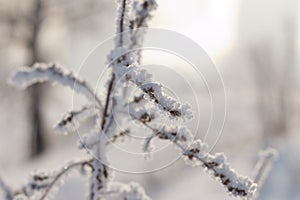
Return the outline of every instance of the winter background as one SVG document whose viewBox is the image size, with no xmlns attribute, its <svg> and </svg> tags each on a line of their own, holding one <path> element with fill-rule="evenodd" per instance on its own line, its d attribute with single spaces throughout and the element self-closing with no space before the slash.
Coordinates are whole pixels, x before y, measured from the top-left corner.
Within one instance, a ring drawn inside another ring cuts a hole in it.
<svg viewBox="0 0 300 200">
<path fill-rule="evenodd" d="M 280 157 L 262 189 L 260 199 L 300 199 L 300 182 L 299 133 L 300 127 L 299 72 L 299 44 L 300 2 L 296 0 L 265 0 L 261 1 L 255 0 L 189 0 L 183 1 L 159 0 L 157 9 L 150 23 L 150 27 L 173 30 L 187 36 L 199 44 L 208 54 L 219 70 L 224 80 L 227 99 L 227 113 L 226 122 L 221 138 L 213 150 L 225 152 L 234 169 L 244 175 L 252 175 L 258 151 L 267 146 L 271 146 L 279 151 Z M 39 0 L 0 0 L 0 7 L 0 96 L 0 177 L 15 189 L 25 183 L 30 173 L 35 169 L 50 170 L 61 166 L 68 160 L 86 155 L 77 150 L 78 135 L 72 134 L 65 137 L 53 134 L 52 127 L 65 111 L 72 107 L 72 91 L 63 87 L 44 84 L 35 95 L 29 91 L 20 91 L 8 86 L 7 81 L 10 75 L 17 67 L 30 64 L 34 61 L 57 61 L 76 71 L 92 49 L 98 44 L 114 34 L 115 28 L 116 5 L 114 1 L 104 0 L 73 1 L 41 0 L 42 7 L 38 7 Z M 192 168 L 184 165 L 183 161 L 179 160 L 167 168 L 150 174 L 136 175 L 116 172 L 119 180 L 140 182 L 151 197 L 156 200 L 165 199 L 230 199 L 221 185 L 207 176 L 201 168 Z M 84 199 L 86 181 L 75 173 L 67 178 L 57 194 L 56 199 Z M 209 109 L 205 109 L 209 102 L 205 88 L 198 86 L 197 94 L 201 100 L 202 116 L 209 116 Z M 38 108 L 42 139 L 38 140 L 35 134 L 36 126 L 32 121 L 33 110 Z M 185 92 L 181 85 L 168 76 L 164 78 L 176 88 L 176 93 L 184 96 Z M 147 164 L 146 160 L 144 165 L 133 166 L 142 170 Z M 135 164 L 125 160 L 122 164 L 130 166 Z M 42 145 L 37 145 L 33 141 L 43 141 Z M 180 64 L 173 61 L 174 67 L 180 67 Z M 221 88 L 215 87 L 216 93 Z M 38 96 L 38 103 L 33 99 Z M 36 22 L 40 17 L 41 23 Z"/>
</svg>

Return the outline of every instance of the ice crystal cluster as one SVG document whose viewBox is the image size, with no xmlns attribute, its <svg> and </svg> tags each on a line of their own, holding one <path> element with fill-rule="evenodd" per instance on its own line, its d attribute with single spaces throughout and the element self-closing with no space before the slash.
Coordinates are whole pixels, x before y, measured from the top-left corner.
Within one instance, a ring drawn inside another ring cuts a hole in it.
<svg viewBox="0 0 300 200">
<path fill-rule="evenodd" d="M 167 141 L 174 144 L 187 164 L 195 167 L 201 166 L 215 179 L 224 185 L 229 194 L 246 199 L 250 199 L 254 196 L 257 185 L 249 178 L 240 175 L 233 170 L 222 153 L 211 154 L 207 144 L 198 139 L 194 141 L 191 132 L 184 124 L 193 117 L 190 105 L 177 101 L 164 93 L 163 85 L 154 81 L 151 74 L 140 67 L 141 57 L 141 49 L 149 19 L 157 6 L 155 0 L 118 0 L 117 31 L 114 48 L 109 52 L 107 60 L 110 71 L 105 94 L 95 94 L 87 83 L 62 67 L 54 63 L 37 63 L 32 67 L 25 67 L 17 71 L 10 80 L 12 84 L 23 89 L 34 84 L 47 81 L 69 87 L 76 92 L 85 96 L 88 103 L 80 109 L 67 112 L 55 127 L 55 131 L 62 133 L 68 133 L 79 127 L 81 121 L 92 116 L 97 119 L 95 125 L 90 132 L 79 141 L 79 149 L 87 148 L 95 157 L 89 157 L 85 160 L 73 161 L 63 167 L 50 173 L 34 173 L 25 187 L 13 193 L 0 179 L 0 185 L 4 192 L 6 200 L 19 199 L 46 199 L 53 192 L 68 171 L 76 169 L 89 175 L 89 188 L 87 194 L 87 199 L 94 200 L 114 197 L 124 200 L 146 200 L 151 199 L 137 183 L 119 183 L 114 181 L 113 171 L 109 166 L 109 159 L 106 152 L 109 145 L 121 138 L 126 138 L 130 133 L 135 131 L 135 127 L 142 128 L 152 134 L 144 141 L 143 150 L 150 154 L 154 148 L 151 142 L 154 138 Z M 126 122 L 127 127 L 121 128 L 116 123 L 116 117 Z M 135 91 L 134 95 L 130 94 Z"/>
</svg>

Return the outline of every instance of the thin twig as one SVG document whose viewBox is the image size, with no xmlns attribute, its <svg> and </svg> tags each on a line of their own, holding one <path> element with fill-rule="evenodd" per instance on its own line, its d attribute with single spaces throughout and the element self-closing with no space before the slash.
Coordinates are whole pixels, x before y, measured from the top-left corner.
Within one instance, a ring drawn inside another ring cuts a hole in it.
<svg viewBox="0 0 300 200">
<path fill-rule="evenodd" d="M 167 139 L 170 141 L 182 150 L 182 156 L 184 156 L 190 159 L 193 158 L 194 158 L 198 160 L 202 163 L 202 167 L 207 168 L 207 169 L 212 171 L 214 176 L 220 180 L 223 185 L 227 188 L 229 192 L 236 192 L 240 195 L 242 196 L 246 196 L 248 195 L 246 190 L 240 189 L 238 187 L 234 187 L 230 186 L 229 187 L 230 179 L 223 174 L 218 172 L 216 168 L 214 167 L 218 167 L 218 163 L 217 165 L 211 164 L 213 163 L 208 162 L 203 159 L 198 155 L 190 152 L 191 150 L 185 148 L 176 141 L 177 140 Z M 141 120 L 135 117 L 136 116 L 131 115 L 134 120 L 136 120 L 141 123 L 146 127 L 152 131 L 154 132 L 154 136 L 158 134 L 156 133 L 159 133 L 159 131 L 151 126 L 145 122 L 139 121 Z"/>
<path fill-rule="evenodd" d="M 253 199 L 257 199 L 260 191 L 265 182 L 267 177 L 269 174 L 273 164 L 273 162 L 277 160 L 278 156 L 278 152 L 275 150 L 271 148 L 267 148 L 267 149 L 260 152 L 260 157 L 255 167 L 255 171 L 254 169 L 255 174 L 253 179 L 255 183 L 256 183 L 258 187 L 257 188 L 256 194 Z"/>
<path fill-rule="evenodd" d="M 87 161 L 81 161 L 75 162 L 71 164 L 64 167 L 62 171 L 59 172 L 49 185 L 46 189 L 42 196 L 41 196 L 40 200 L 44 200 L 48 194 L 49 192 L 55 184 L 60 178 L 62 176 L 67 172 L 72 169 L 78 166 L 82 165 L 86 165 L 91 166 L 90 163 L 94 160 L 92 159 L 91 159 Z"/>
<path fill-rule="evenodd" d="M 120 22 L 119 26 L 120 26 L 119 32 L 120 36 L 119 45 L 121 48 L 123 45 L 123 38 L 124 24 L 124 20 L 126 9 L 126 0 L 123 0 L 122 5 L 121 15 Z"/>
<path fill-rule="evenodd" d="M 111 104 L 111 108 L 110 110 L 112 111 L 114 105 L 112 104 L 111 103 L 111 97 L 112 93 L 115 83 L 115 77 L 116 79 L 114 72 L 112 72 L 112 76 L 109 82 L 109 84 L 107 90 L 106 98 L 103 111 L 102 116 L 101 128 L 102 134 L 106 134 L 106 133 L 109 128 L 109 123 L 107 127 L 107 118 L 108 116 L 110 120 L 113 112 L 108 112 L 110 104 Z M 121 17 L 119 27 L 119 35 L 120 33 L 119 44 L 117 44 L 121 47 L 123 44 L 123 37 L 122 33 L 124 29 L 124 21 L 126 4 L 126 0 L 123 0 L 121 13 Z M 96 152 L 98 159 L 94 161 L 98 164 L 102 161 L 99 160 L 100 156 L 101 140 L 100 142 L 100 138 L 97 146 L 96 149 L 97 152 Z M 94 184 L 92 181 L 91 186 L 91 192 L 90 199 L 94 199 L 94 195 L 95 195 L 93 191 Z"/>
<path fill-rule="evenodd" d="M 101 130 L 104 130 L 104 127 L 106 123 L 106 119 L 108 116 L 108 109 L 110 101 L 110 97 L 112 92 L 113 86 L 115 80 L 115 76 L 113 73 L 111 80 L 110 80 L 107 92 L 105 106 L 103 112 L 101 127 Z"/>
<path fill-rule="evenodd" d="M 111 99 L 110 99 L 114 84 L 115 79 L 115 75 L 113 72 L 112 76 L 111 80 L 110 80 L 107 92 L 105 105 L 103 113 L 101 127 L 101 128 L 103 132 L 106 123 L 106 119 L 108 116 L 108 109 Z M 120 33 L 119 46 L 121 47 L 123 44 L 123 37 L 122 33 L 124 29 L 124 20 L 126 9 L 126 0 L 123 0 L 122 5 L 121 15 L 119 27 L 119 35 Z"/>
</svg>

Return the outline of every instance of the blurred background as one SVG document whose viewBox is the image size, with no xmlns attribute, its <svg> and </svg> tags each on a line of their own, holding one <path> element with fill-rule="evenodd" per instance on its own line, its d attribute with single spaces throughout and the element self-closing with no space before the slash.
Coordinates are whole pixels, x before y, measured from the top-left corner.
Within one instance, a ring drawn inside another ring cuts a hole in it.
<svg viewBox="0 0 300 200">
<path fill-rule="evenodd" d="M 280 157 L 262 189 L 260 199 L 300 199 L 300 134 L 300 100 L 299 96 L 300 86 L 299 58 L 300 54 L 300 0 L 294 0 L 188 0 L 182 1 L 158 0 L 158 8 L 150 23 L 150 27 L 173 30 L 190 38 L 199 44 L 207 53 L 219 70 L 224 82 L 227 99 L 227 113 L 226 122 L 221 138 L 213 150 L 225 152 L 234 169 L 245 175 L 252 175 L 258 151 L 270 145 L 279 151 Z M 46 170 L 56 168 L 71 159 L 86 154 L 77 150 L 78 135 L 74 134 L 65 137 L 53 134 L 52 127 L 66 110 L 70 110 L 72 92 L 68 89 L 58 86 L 50 87 L 49 83 L 33 87 L 25 91 L 16 90 L 8 85 L 7 81 L 11 73 L 20 66 L 31 65 L 36 61 L 45 62 L 56 61 L 73 70 L 78 69 L 91 50 L 98 44 L 114 34 L 115 30 L 116 2 L 108 0 L 62 0 L 0 0 L 0 147 L 0 175 L 12 188 L 17 188 L 26 182 L 29 173 L 35 169 Z M 178 161 L 168 168 L 151 174 L 137 175 L 126 174 L 117 172 L 117 179 L 126 181 L 135 180 L 141 182 L 148 194 L 156 200 L 165 199 L 196 199 L 200 197 L 208 199 L 230 199 L 220 184 L 213 180 L 200 168 L 191 168 Z M 65 184 L 59 191 L 56 199 L 83 199 L 86 184 L 83 179 L 76 175 L 67 179 Z M 206 96 L 204 88 L 197 88 L 199 98 Z M 177 86 L 179 94 L 181 92 L 179 84 Z M 203 110 L 203 116 L 209 111 Z M 218 92 L 221 88 L 213 88 Z"/>
</svg>

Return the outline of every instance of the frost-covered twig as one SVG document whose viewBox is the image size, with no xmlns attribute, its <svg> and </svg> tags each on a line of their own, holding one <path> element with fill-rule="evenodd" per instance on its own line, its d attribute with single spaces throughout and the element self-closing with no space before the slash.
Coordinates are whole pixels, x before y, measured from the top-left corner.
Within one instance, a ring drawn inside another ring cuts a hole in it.
<svg viewBox="0 0 300 200">
<path fill-rule="evenodd" d="M 0 176 L 0 195 L 1 193 L 4 199 L 5 200 L 12 200 L 13 198 L 13 194 L 12 196 L 11 190 L 4 182 L 1 178 Z"/>
<path fill-rule="evenodd" d="M 70 72 L 66 72 L 54 64 L 37 64 L 31 69 L 27 68 L 19 71 L 14 75 L 12 83 L 25 87 L 36 83 L 46 81 L 57 82 L 72 88 L 88 97 L 89 103 L 79 111 L 71 111 L 58 123 L 57 128 L 66 132 L 70 132 L 70 126 L 75 125 L 87 116 L 95 116 L 96 124 L 92 130 L 81 139 L 79 147 L 88 149 L 96 158 L 85 161 L 74 162 L 53 175 L 41 175 L 33 177 L 29 185 L 33 191 L 43 192 L 41 200 L 45 198 L 53 186 L 57 184 L 58 180 L 72 168 L 79 166 L 89 166 L 90 170 L 89 189 L 88 199 L 95 200 L 111 195 L 119 195 L 122 199 L 131 200 L 146 200 L 150 199 L 140 187 L 135 184 L 124 185 L 113 181 L 113 171 L 108 167 L 109 161 L 107 154 L 107 146 L 134 131 L 136 127 L 132 126 L 127 123 L 125 128 L 117 127 L 115 117 L 122 117 L 124 121 L 128 122 L 133 119 L 139 122 L 142 128 L 151 130 L 152 134 L 145 140 L 144 151 L 151 152 L 151 143 L 154 138 L 170 141 L 179 148 L 187 163 L 193 166 L 201 165 L 216 179 L 220 181 L 232 195 L 249 199 L 253 197 L 256 189 L 256 184 L 248 178 L 237 174 L 229 165 L 224 154 L 220 153 L 212 154 L 208 150 L 208 146 L 200 140 L 193 141 L 193 137 L 189 129 L 182 124 L 193 117 L 191 109 L 188 104 L 181 103 L 164 93 L 162 84 L 154 82 L 150 73 L 139 67 L 140 59 L 140 50 L 133 53 L 132 50 L 139 49 L 142 45 L 145 32 L 141 27 L 147 26 L 147 22 L 156 6 L 155 0 L 118 0 L 119 12 L 117 19 L 117 35 L 114 47 L 108 56 L 109 68 L 111 72 L 108 82 L 103 106 L 97 96 L 84 81 L 80 80 Z M 126 102 L 128 97 L 127 89 L 138 91 L 138 95 Z M 92 110 L 91 104 L 95 101 L 101 109 Z"/>
<path fill-rule="evenodd" d="M 105 105 L 103 112 L 101 125 L 101 129 L 103 130 L 106 123 L 106 120 L 108 116 L 108 112 L 110 100 L 112 92 L 115 79 L 115 75 L 113 73 L 111 80 L 109 81 L 109 85 L 107 91 Z"/>
<path fill-rule="evenodd" d="M 114 71 L 113 71 L 110 79 L 108 85 L 105 102 L 103 111 L 102 116 L 102 120 L 99 128 L 101 129 L 100 138 L 97 144 L 94 148 L 94 152 L 97 157 L 97 159 L 93 161 L 92 166 L 93 164 L 94 169 L 90 181 L 90 192 L 88 198 L 91 200 L 97 200 L 99 197 L 101 191 L 106 187 L 109 174 L 108 173 L 106 165 L 105 167 L 106 162 L 106 158 L 105 151 L 106 141 L 102 141 L 107 139 L 106 135 L 109 127 L 107 126 L 112 118 L 112 112 L 114 104 L 112 102 L 112 95 L 115 84 L 115 75 Z M 112 50 L 112 54 L 120 48 L 122 48 L 124 41 L 123 30 L 124 32 L 125 24 L 127 19 L 126 14 L 127 0 L 122 0 L 120 4 L 119 12 L 119 16 L 117 20 L 117 33 L 119 34 L 115 45 L 115 49 Z M 122 62 L 122 58 L 117 58 L 117 61 L 112 63 L 112 65 L 116 65 L 118 63 Z"/>
<path fill-rule="evenodd" d="M 95 107 L 93 106 L 83 106 L 81 109 L 77 110 L 70 111 L 66 113 L 62 119 L 55 125 L 54 130 L 59 133 L 66 134 L 70 132 L 79 127 L 80 122 L 81 122 L 86 119 L 86 118 L 91 117 L 96 115 Z"/>
<path fill-rule="evenodd" d="M 254 174 L 254 181 L 257 185 L 257 191 L 255 196 L 258 197 L 260 191 L 266 179 L 269 174 L 274 162 L 278 159 L 278 155 L 279 156 L 277 151 L 271 148 L 266 148 L 268 149 L 263 150 L 259 153 L 259 157 L 255 167 Z"/>
<path fill-rule="evenodd" d="M 116 78 L 115 71 L 112 71 L 111 79 L 109 79 L 104 107 L 101 118 L 102 120 L 99 128 L 100 130 L 100 138 L 96 146 L 92 147 L 94 154 L 97 158 L 93 162 L 92 164 L 94 168 L 90 181 L 90 188 L 89 199 L 94 200 L 98 199 L 101 192 L 106 186 L 108 182 L 109 173 L 105 164 L 107 164 L 106 154 L 106 150 L 105 150 L 107 142 L 108 132 L 112 121 L 113 115 L 112 111 L 114 106 L 112 94 L 114 89 L 115 85 Z M 128 27 L 128 13 L 127 0 L 121 0 L 119 4 L 119 15 L 117 19 L 117 37 L 115 46 L 110 55 L 109 61 L 113 61 L 110 66 L 115 66 L 120 64 L 126 62 L 126 58 L 123 56 L 115 58 L 116 52 L 118 52 L 123 46 L 125 38 L 123 34 L 124 30 Z"/>
<path fill-rule="evenodd" d="M 138 0 L 134 0 L 133 3 L 133 13 L 130 20 L 130 26 L 129 24 L 130 30 L 130 42 L 129 49 L 133 50 L 136 53 L 132 54 L 137 58 L 135 58 L 138 63 L 142 62 L 141 61 L 141 49 L 144 40 L 145 30 L 147 30 L 142 27 L 147 27 L 148 23 L 148 22 L 152 17 L 152 12 L 156 9 L 157 5 L 155 1 L 156 0 L 144 0 L 142 1 Z"/>
<path fill-rule="evenodd" d="M 80 161 L 73 162 L 63 167 L 60 171 L 56 173 L 52 179 L 47 185 L 41 196 L 39 199 L 40 200 L 44 200 L 47 196 L 50 191 L 53 187 L 59 180 L 59 179 L 69 171 L 77 167 L 82 166 L 82 167 L 87 166 L 91 167 L 91 165 L 92 159 L 88 160 Z M 40 182 L 50 178 L 50 177 L 45 176 L 41 177 L 42 176 L 35 175 L 33 179 L 36 182 L 31 183 L 30 186 L 33 189 L 37 189 L 38 184 L 35 183 Z"/>
<path fill-rule="evenodd" d="M 90 180 L 90 191 L 88 197 L 88 199 L 93 200 L 98 200 L 101 193 L 107 186 L 107 181 L 109 177 L 110 176 L 107 168 L 100 160 L 96 159 L 92 161 L 92 165 L 93 169 L 92 171 Z"/>
<path fill-rule="evenodd" d="M 85 169 L 86 165 L 87 166 L 91 169 L 92 172 L 93 169 L 91 163 L 94 159 L 89 159 L 87 160 L 71 161 L 71 162 L 60 169 L 52 172 L 33 172 L 27 184 L 21 190 L 16 192 L 12 195 L 11 199 L 16 200 L 41 200 L 48 199 L 50 191 L 55 189 L 55 187 L 58 187 L 60 182 L 63 178 L 65 176 L 73 169 L 80 167 L 80 171 L 86 170 Z"/>
<path fill-rule="evenodd" d="M 154 103 L 156 104 L 163 110 L 170 114 L 170 116 L 175 117 L 179 117 L 185 120 L 188 120 L 192 118 L 192 115 L 189 104 L 181 104 L 174 99 L 170 97 L 165 95 L 160 84 L 152 83 L 148 83 L 150 84 L 144 84 L 141 88 Z"/>
<path fill-rule="evenodd" d="M 126 70 L 122 70 L 117 68 L 119 76 L 123 78 L 123 81 L 128 81 L 134 85 L 134 86 L 139 88 L 143 94 L 135 98 L 133 103 L 138 103 L 143 100 L 146 101 L 150 101 L 156 105 L 163 111 L 167 113 L 172 118 L 180 119 L 186 121 L 193 119 L 191 108 L 189 104 L 185 103 L 181 103 L 177 101 L 173 98 L 165 94 L 163 90 L 163 86 L 161 84 L 153 82 L 152 77 L 146 70 L 142 70 L 135 66 L 131 66 Z"/>
<path fill-rule="evenodd" d="M 103 107 L 100 101 L 93 91 L 86 82 L 82 80 L 77 77 L 71 72 L 70 72 L 56 64 L 35 63 L 32 67 L 24 67 L 15 72 L 11 78 L 10 83 L 15 86 L 23 89 L 28 87 L 34 84 L 43 82 L 47 81 L 59 83 L 65 86 L 69 87 L 77 92 L 82 94 L 87 97 L 91 102 L 96 101 L 98 106 Z"/>
<path fill-rule="evenodd" d="M 130 200 L 150 200 L 150 199 L 149 195 L 148 197 L 144 190 L 138 183 L 132 182 L 131 182 L 127 184 L 117 182 L 113 182 L 115 183 L 109 184 L 107 191 L 104 192 L 103 195 L 112 196 L 116 196 L 116 195 L 121 198 L 119 199 Z"/>
<path fill-rule="evenodd" d="M 202 165 L 214 178 L 222 183 L 228 191 L 231 194 L 237 197 L 244 197 L 247 199 L 252 199 L 255 194 L 257 186 L 250 178 L 240 175 L 234 171 L 226 160 L 227 160 L 223 153 L 217 153 L 213 155 L 206 151 L 206 144 L 200 140 L 196 140 L 191 146 L 191 147 L 186 150 L 183 149 L 183 155 L 187 157 L 186 160 L 192 165 L 198 165 L 202 162 Z"/>
<path fill-rule="evenodd" d="M 254 196 L 256 189 L 257 185 L 250 178 L 242 176 L 236 173 L 230 166 L 226 159 L 225 155 L 222 153 L 211 154 L 208 150 L 208 145 L 199 139 L 194 141 L 190 145 L 186 143 L 192 137 L 187 129 L 182 127 L 180 128 L 174 129 L 171 131 L 164 129 L 157 129 L 152 127 L 140 119 L 134 118 L 134 119 L 139 121 L 152 131 L 153 131 L 154 135 L 163 140 L 167 140 L 173 143 L 180 148 L 181 152 L 185 159 L 187 163 L 192 166 L 197 166 L 202 165 L 212 176 L 214 178 L 219 181 L 225 186 L 229 193 L 237 197 L 244 197 L 250 199 Z"/>
</svg>

